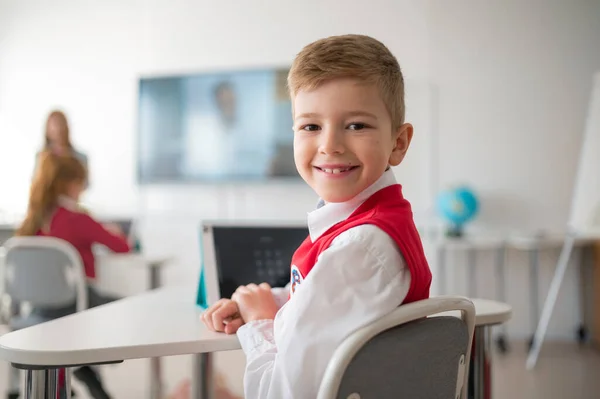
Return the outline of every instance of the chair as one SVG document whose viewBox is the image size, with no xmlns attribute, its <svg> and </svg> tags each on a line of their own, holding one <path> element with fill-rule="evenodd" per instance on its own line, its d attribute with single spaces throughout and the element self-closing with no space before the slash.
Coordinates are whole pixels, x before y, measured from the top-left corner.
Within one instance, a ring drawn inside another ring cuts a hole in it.
<svg viewBox="0 0 600 399">
<path fill-rule="evenodd" d="M 51 318 L 38 315 L 34 313 L 21 315 L 13 311 L 21 304 L 27 304 L 34 308 L 56 309 L 65 308 L 74 303 L 77 312 L 87 309 L 87 291 L 82 261 L 76 249 L 66 241 L 51 237 L 13 237 L 6 241 L 0 254 L 0 298 L 10 298 L 8 304 L 12 310 L 3 313 L 8 316 L 8 327 L 13 331 L 25 328 L 51 320 Z M 18 370 L 11 368 L 11 398 L 18 389 Z M 66 373 L 68 379 L 71 373 Z"/>
<path fill-rule="evenodd" d="M 351 334 L 339 346 L 329 362 L 319 389 L 318 399 L 363 399 L 368 398 L 453 399 L 466 398 L 470 351 L 475 322 L 475 311 L 473 303 L 466 298 L 445 296 L 428 299 L 400 306 L 391 313 Z M 439 315 L 440 312 L 460 311 L 460 318 L 450 315 Z"/>
</svg>

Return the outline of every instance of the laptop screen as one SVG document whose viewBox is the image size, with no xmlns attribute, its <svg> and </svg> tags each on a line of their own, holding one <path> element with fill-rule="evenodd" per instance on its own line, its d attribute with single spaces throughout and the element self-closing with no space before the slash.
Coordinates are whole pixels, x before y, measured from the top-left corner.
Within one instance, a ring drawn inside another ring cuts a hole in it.
<svg viewBox="0 0 600 399">
<path fill-rule="evenodd" d="M 290 226 L 269 226 L 259 227 L 225 226 L 213 226 L 213 233 L 216 265 L 219 281 L 220 294 L 222 298 L 229 298 L 240 285 L 267 282 L 273 287 L 284 287 L 290 280 L 291 259 L 295 251 L 308 235 L 308 227 Z"/>
</svg>

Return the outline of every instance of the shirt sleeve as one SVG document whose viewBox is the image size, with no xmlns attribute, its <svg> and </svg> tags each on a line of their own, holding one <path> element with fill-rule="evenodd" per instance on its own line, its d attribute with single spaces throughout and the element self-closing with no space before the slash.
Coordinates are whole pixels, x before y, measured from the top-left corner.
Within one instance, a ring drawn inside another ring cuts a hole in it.
<svg viewBox="0 0 600 399">
<path fill-rule="evenodd" d="M 262 320 L 248 323 L 240 328 L 237 333 L 247 360 L 244 382 L 245 397 L 265 399 L 296 398 L 316 398 L 323 374 L 334 351 L 349 334 L 389 313 L 403 302 L 410 286 L 410 274 L 394 241 L 376 226 L 367 225 L 353 228 L 339 235 L 328 249 L 322 252 L 310 273 L 296 289 L 290 300 L 279 310 L 274 321 Z"/>
<path fill-rule="evenodd" d="M 87 214 L 80 214 L 81 220 L 82 234 L 88 242 L 102 244 L 114 252 L 121 253 L 125 253 L 131 250 L 130 246 L 124 237 L 113 234 L 104 228 L 102 225 Z"/>
<path fill-rule="evenodd" d="M 289 289 L 290 285 L 289 283 L 284 287 L 276 287 L 271 289 L 273 295 L 278 308 L 279 309 L 288 301 L 289 297 L 290 287 Z"/>
</svg>

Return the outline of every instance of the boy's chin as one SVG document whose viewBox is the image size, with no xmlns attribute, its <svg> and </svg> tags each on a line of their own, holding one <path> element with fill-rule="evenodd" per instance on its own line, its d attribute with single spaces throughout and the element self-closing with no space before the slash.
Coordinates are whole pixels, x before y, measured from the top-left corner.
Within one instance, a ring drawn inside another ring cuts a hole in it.
<svg viewBox="0 0 600 399">
<path fill-rule="evenodd" d="M 340 203 L 348 201 L 355 197 L 359 193 L 349 192 L 341 192 L 334 190 L 318 190 L 317 193 L 321 199 L 327 203 Z"/>
</svg>

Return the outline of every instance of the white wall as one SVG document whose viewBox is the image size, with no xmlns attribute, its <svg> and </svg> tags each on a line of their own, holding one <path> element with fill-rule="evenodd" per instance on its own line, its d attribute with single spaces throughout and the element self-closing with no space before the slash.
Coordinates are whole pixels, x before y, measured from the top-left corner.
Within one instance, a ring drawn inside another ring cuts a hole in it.
<svg viewBox="0 0 600 399">
<path fill-rule="evenodd" d="M 43 119 L 52 106 L 61 106 L 70 117 L 75 145 L 89 155 L 92 186 L 87 199 L 97 213 L 145 213 L 145 248 L 154 253 L 176 253 L 179 262 L 167 272 L 167 284 L 196 278 L 199 265 L 197 223 L 203 218 L 303 218 L 316 199 L 313 193 L 301 184 L 245 186 L 153 187 L 142 191 L 135 186 L 135 161 L 137 77 L 144 75 L 289 64 L 304 44 L 324 36 L 351 32 L 371 34 L 386 43 L 398 57 L 408 81 L 430 83 L 439 89 L 439 117 L 440 151 L 437 159 L 440 185 L 464 181 L 479 190 L 484 201 L 481 217 L 474 227 L 507 230 L 560 229 L 565 225 L 593 70 L 600 69 L 600 51 L 598 47 L 600 7 L 599 2 L 435 1 L 280 1 L 276 2 L 142 1 L 108 1 L 93 3 L 62 0 L 21 2 L 0 0 L 0 180 L 5 188 L 0 194 L 0 211 L 20 212 L 24 209 L 34 154 L 41 144 Z M 570 338 L 578 320 L 575 272 L 570 270 L 550 336 Z M 511 302 L 522 309 L 527 278 L 524 254 L 510 254 Z M 510 332 L 519 337 L 529 332 L 527 312 L 519 310 L 510 326 Z M 481 274 L 481 293 L 490 292 L 492 270 L 485 267 Z M 551 254 L 544 258 L 544 281 L 548 282 L 557 254 Z M 143 289 L 143 282 L 131 281 L 131 291 Z M 484 253 L 480 259 L 485 263 L 493 257 Z M 108 283 L 118 275 L 109 272 Z"/>
</svg>

